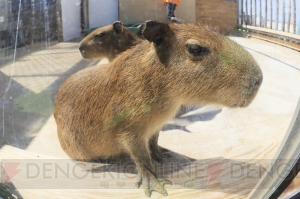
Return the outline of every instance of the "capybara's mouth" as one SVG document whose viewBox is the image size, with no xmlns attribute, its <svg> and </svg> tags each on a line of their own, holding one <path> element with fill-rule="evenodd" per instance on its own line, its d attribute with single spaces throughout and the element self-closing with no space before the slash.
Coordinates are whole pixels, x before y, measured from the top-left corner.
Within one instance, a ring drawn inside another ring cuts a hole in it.
<svg viewBox="0 0 300 199">
<path fill-rule="evenodd" d="M 235 104 L 234 107 L 236 107 L 243 108 L 248 106 L 252 101 L 253 100 L 245 100 L 240 103 Z"/>
<path fill-rule="evenodd" d="M 241 108 L 249 106 L 252 102 L 257 94 L 261 85 L 263 81 L 263 75 L 261 70 L 258 65 L 254 71 L 255 74 L 253 78 L 251 78 L 247 92 L 244 98 L 241 102 L 237 104 L 237 107 L 241 107 Z"/>
<path fill-rule="evenodd" d="M 243 108 L 249 106 L 247 105 L 251 103 L 246 103 L 246 101 L 242 101 L 241 103 L 236 103 L 231 106 L 231 108 Z"/>
<path fill-rule="evenodd" d="M 261 80 L 260 83 L 255 83 L 254 87 L 256 88 L 253 88 L 252 86 L 251 91 L 252 92 L 248 92 L 250 93 L 239 103 L 234 104 L 233 107 L 237 107 L 244 108 L 250 105 L 254 99 L 257 94 L 261 84 Z"/>
</svg>

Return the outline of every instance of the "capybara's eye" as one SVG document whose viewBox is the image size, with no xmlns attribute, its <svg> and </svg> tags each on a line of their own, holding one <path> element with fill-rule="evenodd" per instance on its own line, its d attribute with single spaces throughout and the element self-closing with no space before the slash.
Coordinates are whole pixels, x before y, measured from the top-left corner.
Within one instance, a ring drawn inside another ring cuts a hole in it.
<svg viewBox="0 0 300 199">
<path fill-rule="evenodd" d="M 209 53 L 209 49 L 205 47 L 202 47 L 196 44 L 187 44 L 186 47 L 189 53 L 193 55 L 194 56 L 198 56 L 207 55 Z"/>
<path fill-rule="evenodd" d="M 106 34 L 104 33 L 100 33 L 95 36 L 99 38 L 104 36 Z"/>
</svg>

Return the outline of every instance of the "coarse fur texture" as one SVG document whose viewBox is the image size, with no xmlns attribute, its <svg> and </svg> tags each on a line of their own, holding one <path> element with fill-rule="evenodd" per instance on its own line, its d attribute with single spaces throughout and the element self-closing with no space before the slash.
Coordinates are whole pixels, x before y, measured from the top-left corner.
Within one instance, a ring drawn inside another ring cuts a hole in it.
<svg viewBox="0 0 300 199">
<path fill-rule="evenodd" d="M 121 21 L 117 21 L 112 24 L 102 27 L 95 30 L 89 34 L 81 41 L 79 46 L 79 50 L 83 58 L 90 59 L 95 59 L 108 58 L 109 61 L 111 61 L 119 54 L 134 46 L 142 41 L 142 40 L 131 32 L 125 27 Z"/>
<path fill-rule="evenodd" d="M 175 115 L 181 105 L 198 104 L 218 104 L 230 107 L 247 107 L 254 98 L 262 82 L 263 77 L 259 66 L 250 54 L 237 44 L 206 26 L 199 24 L 168 24 L 155 21 L 147 21 L 142 35 L 149 41 L 144 41 L 123 53 L 106 66 L 102 67 L 91 67 L 78 72 L 67 79 L 60 89 L 56 99 L 54 116 L 57 124 L 59 140 L 64 151 L 72 158 L 87 161 L 97 158 L 106 158 L 115 157 L 124 152 L 128 153 L 134 161 L 139 175 L 138 187 L 143 184 L 146 196 L 151 196 L 151 191 L 157 191 L 163 195 L 167 195 L 164 185 L 170 181 L 157 178 L 152 165 L 151 158 L 156 152 L 157 146 L 151 146 L 158 137 L 157 133 L 165 123 Z"/>
</svg>

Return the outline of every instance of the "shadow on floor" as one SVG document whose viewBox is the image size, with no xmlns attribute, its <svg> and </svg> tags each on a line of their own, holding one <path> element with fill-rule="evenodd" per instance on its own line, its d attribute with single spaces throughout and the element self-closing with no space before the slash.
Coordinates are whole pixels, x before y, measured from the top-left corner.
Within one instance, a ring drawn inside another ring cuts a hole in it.
<svg viewBox="0 0 300 199">
<path fill-rule="evenodd" d="M 82 59 L 71 67 L 67 72 L 60 74 L 55 74 L 60 77 L 43 91 L 39 93 L 35 93 L 15 81 L 0 71 L 0 137 L 0 148 L 7 144 L 22 149 L 26 149 L 35 136 L 36 133 L 41 129 L 53 112 L 53 106 L 56 95 L 63 82 L 70 76 L 76 72 L 87 67 L 95 65 L 98 61 L 89 61 Z M 53 74 L 49 74 L 50 77 Z"/>
<path fill-rule="evenodd" d="M 42 42 L 37 42 L 27 45 L 19 47 L 18 46 L 15 50 L 13 47 L 5 49 L 1 49 L 0 47 L 0 69 L 5 65 L 13 63 L 14 58 L 14 54 L 16 54 L 15 60 L 18 61 L 20 59 L 40 50 L 45 50 L 46 45 L 44 41 Z M 47 43 L 48 47 L 56 45 L 59 42 L 55 41 L 51 41 L 50 43 Z"/>
<path fill-rule="evenodd" d="M 222 112 L 222 108 L 217 108 L 203 109 L 205 105 L 201 106 L 197 106 L 196 105 L 192 106 L 182 106 L 180 110 L 178 112 L 175 118 L 166 124 L 162 129 L 162 131 L 174 130 L 176 129 L 181 130 L 185 132 L 191 132 L 185 127 L 193 123 L 201 121 L 203 122 L 213 120 L 216 116 L 216 115 Z"/>
<path fill-rule="evenodd" d="M 165 178 L 172 181 L 173 185 L 167 187 L 167 189 L 183 189 L 210 190 L 210 191 L 227 193 L 241 195 L 248 195 L 258 182 L 266 170 L 262 165 L 245 160 L 233 160 L 222 158 L 223 157 L 217 158 L 197 160 L 177 153 L 173 151 L 168 151 L 168 158 L 164 158 L 162 163 L 153 162 L 155 170 L 159 178 Z M 119 173 L 137 174 L 133 161 L 128 157 L 119 159 L 119 161 L 102 164 L 97 163 L 92 169 L 84 168 L 93 173 L 106 173 L 106 176 L 110 176 L 112 182 L 116 178 L 120 178 Z M 127 178 L 128 182 L 125 180 L 123 188 L 131 188 L 137 178 L 131 178 Z M 109 187 L 113 189 L 118 187 Z M 110 179 L 106 179 L 109 183 Z"/>
</svg>

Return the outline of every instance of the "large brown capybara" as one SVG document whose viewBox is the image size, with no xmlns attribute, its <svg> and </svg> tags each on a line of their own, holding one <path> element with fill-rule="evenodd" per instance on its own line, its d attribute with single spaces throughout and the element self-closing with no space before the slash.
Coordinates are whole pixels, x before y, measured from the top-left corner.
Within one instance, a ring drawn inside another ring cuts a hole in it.
<svg viewBox="0 0 300 199">
<path fill-rule="evenodd" d="M 112 61 L 116 56 L 142 41 L 139 37 L 135 35 L 125 27 L 121 21 L 117 21 L 112 24 L 102 27 L 95 30 L 89 34 L 80 42 L 79 46 L 79 50 L 83 58 L 90 59 L 95 59 L 108 58 L 109 61 Z"/>
<path fill-rule="evenodd" d="M 163 185 L 170 182 L 165 179 L 158 179 L 150 159 L 159 156 L 159 151 L 157 147 L 152 145 L 158 137 L 157 133 L 164 124 L 174 116 L 181 105 L 197 104 L 217 104 L 229 107 L 245 107 L 249 105 L 256 95 L 263 79 L 262 71 L 252 56 L 239 45 L 206 26 L 199 24 L 170 24 L 154 21 L 147 21 L 142 35 L 149 41 L 144 41 L 123 53 L 104 67 L 91 67 L 78 72 L 67 79 L 60 89 L 56 99 L 54 116 L 57 124 L 59 140 L 64 151 L 72 158 L 87 161 L 97 158 L 108 158 L 115 157 L 124 152 L 128 153 L 135 162 L 139 177 L 137 185 L 143 184 L 146 196 L 151 196 L 151 191 L 156 191 L 166 196 L 168 194 Z"/>
</svg>

